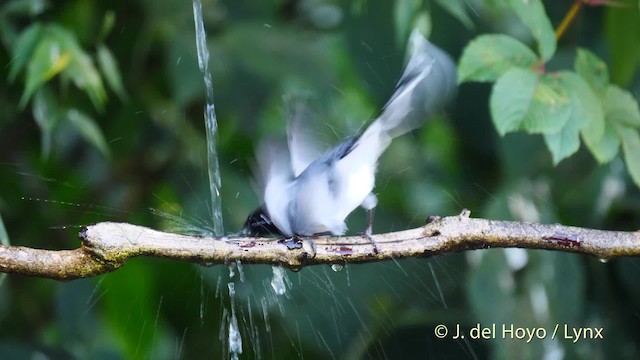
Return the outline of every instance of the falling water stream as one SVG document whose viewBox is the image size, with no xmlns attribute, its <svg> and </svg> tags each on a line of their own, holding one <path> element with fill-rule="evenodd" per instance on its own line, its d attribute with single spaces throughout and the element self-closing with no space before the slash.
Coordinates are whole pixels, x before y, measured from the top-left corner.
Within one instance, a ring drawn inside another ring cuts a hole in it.
<svg viewBox="0 0 640 360">
<path fill-rule="evenodd" d="M 206 92 L 206 105 L 204 111 L 204 116 L 206 132 L 208 170 L 211 198 L 211 209 L 213 221 L 213 228 L 215 236 L 222 236 L 224 232 L 220 196 L 221 180 L 218 157 L 216 148 L 217 138 L 217 122 L 215 110 L 212 77 L 209 65 L 209 52 L 207 47 L 206 34 L 203 21 L 201 0 L 193 0 L 193 7 L 197 53 L 199 69 L 203 73 Z"/>
<path fill-rule="evenodd" d="M 207 47 L 206 34 L 204 26 L 201 0 L 193 0 L 193 8 L 197 54 L 199 68 L 203 75 L 206 92 L 206 105 L 204 111 L 204 116 L 206 132 L 208 170 L 211 199 L 211 212 L 214 235 L 221 237 L 224 233 L 220 196 L 221 180 L 216 146 L 217 134 L 217 121 L 215 111 L 212 76 L 209 66 L 209 52 Z M 235 360 L 243 352 L 241 335 L 239 329 L 235 301 L 235 285 L 233 281 L 234 271 L 230 269 L 230 281 L 228 286 L 231 310 L 228 320 L 228 347 L 230 358 Z M 200 315 L 202 320 L 204 317 L 204 298 L 201 298 Z M 242 266 L 238 261 L 237 266 L 243 281 Z"/>
</svg>

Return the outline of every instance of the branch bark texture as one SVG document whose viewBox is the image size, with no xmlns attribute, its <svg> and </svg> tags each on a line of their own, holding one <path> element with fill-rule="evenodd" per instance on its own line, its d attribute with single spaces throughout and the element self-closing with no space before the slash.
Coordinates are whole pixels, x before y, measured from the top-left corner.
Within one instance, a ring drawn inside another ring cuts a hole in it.
<svg viewBox="0 0 640 360">
<path fill-rule="evenodd" d="M 138 256 L 159 257 L 211 265 L 240 261 L 244 263 L 282 265 L 294 270 L 298 270 L 308 265 L 358 263 L 410 257 L 427 257 L 466 250 L 511 247 L 553 250 L 585 254 L 604 259 L 626 256 L 640 256 L 640 232 L 605 231 L 552 224 L 544 224 L 476 219 L 470 218 L 468 210 L 459 215 L 434 219 L 423 227 L 397 232 L 373 235 L 379 251 L 375 252 L 369 240 L 359 236 L 337 237 L 319 237 L 307 239 L 282 239 L 235 237 L 223 238 L 201 237 L 166 233 L 131 224 L 106 222 L 88 226 L 80 232 L 81 247 L 74 250 L 44 250 L 22 247 L 0 246 L 0 272 L 13 273 L 64 280 L 94 276 L 114 270 L 124 265 L 128 259 Z"/>
</svg>

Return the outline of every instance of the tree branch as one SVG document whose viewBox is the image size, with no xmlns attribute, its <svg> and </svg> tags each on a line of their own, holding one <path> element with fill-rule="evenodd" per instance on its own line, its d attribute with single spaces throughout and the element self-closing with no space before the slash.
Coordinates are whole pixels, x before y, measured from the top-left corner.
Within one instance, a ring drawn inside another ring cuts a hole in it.
<svg viewBox="0 0 640 360">
<path fill-rule="evenodd" d="M 586 254 L 602 259 L 608 259 L 624 256 L 640 256 L 640 232 L 605 231 L 552 224 L 544 224 L 476 219 L 469 218 L 469 211 L 465 210 L 460 215 L 433 219 L 423 227 L 398 232 L 373 235 L 380 251 L 374 254 L 372 245 L 366 238 L 358 236 L 336 237 L 319 237 L 305 240 L 234 237 L 219 239 L 166 233 L 131 224 L 104 222 L 86 227 L 80 232 L 81 248 L 74 250 L 44 250 L 22 247 L 0 246 L 0 272 L 13 273 L 64 280 L 94 276 L 114 270 L 124 265 L 128 259 L 138 256 L 161 257 L 209 265 L 229 263 L 237 260 L 243 263 L 282 265 L 295 270 L 313 264 L 359 263 L 410 257 L 426 257 L 472 249 L 503 248 L 513 247 L 554 250 Z"/>
</svg>

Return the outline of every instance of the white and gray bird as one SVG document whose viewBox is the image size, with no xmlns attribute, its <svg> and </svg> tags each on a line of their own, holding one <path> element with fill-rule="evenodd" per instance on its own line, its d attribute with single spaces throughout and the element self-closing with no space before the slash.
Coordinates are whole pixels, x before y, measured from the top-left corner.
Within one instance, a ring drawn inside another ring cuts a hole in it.
<svg viewBox="0 0 640 360">
<path fill-rule="evenodd" d="M 373 192 L 378 159 L 390 144 L 392 139 L 421 126 L 433 112 L 440 110 L 454 94 L 456 83 L 456 68 L 450 56 L 427 40 L 418 30 L 414 30 L 409 39 L 407 64 L 392 96 L 380 113 L 364 130 L 324 153 L 318 151 L 296 106 L 290 107 L 287 144 L 270 142 L 263 143 L 258 149 L 256 158 L 261 172 L 264 204 L 248 217 L 245 228 L 251 235 L 279 234 L 289 237 L 296 235 L 305 236 L 324 234 L 342 235 L 348 230 L 344 219 L 360 205 L 369 212 L 369 224 L 365 233 L 370 240 L 372 211 L 377 204 L 377 199 Z"/>
</svg>

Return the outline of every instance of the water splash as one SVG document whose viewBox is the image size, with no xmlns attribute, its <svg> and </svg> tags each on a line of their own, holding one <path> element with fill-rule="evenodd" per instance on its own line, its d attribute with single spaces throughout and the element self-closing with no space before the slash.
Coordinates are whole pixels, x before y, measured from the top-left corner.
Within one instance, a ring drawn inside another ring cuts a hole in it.
<svg viewBox="0 0 640 360">
<path fill-rule="evenodd" d="M 268 334 L 271 334 L 271 329 L 269 320 L 268 315 L 268 311 L 267 298 L 262 297 L 261 301 L 261 305 L 264 323 L 265 323 L 265 329 Z"/>
<path fill-rule="evenodd" d="M 232 263 L 228 265 L 229 275 L 229 279 L 231 280 L 235 277 L 236 271 L 236 263 Z"/>
<path fill-rule="evenodd" d="M 439 293 L 441 302 L 444 308 L 444 309 L 448 309 L 448 307 L 444 297 L 444 294 L 434 270 L 431 263 L 428 263 L 428 266 L 431 272 L 432 277 L 436 286 L 438 293 Z"/>
<path fill-rule="evenodd" d="M 208 51 L 202 13 L 202 5 L 201 0 L 193 0 L 193 9 L 197 52 L 199 69 L 203 73 L 206 92 L 206 104 L 204 112 L 204 116 L 206 131 L 207 149 L 208 171 L 210 187 L 213 224 L 213 228 L 215 236 L 220 236 L 224 234 L 220 195 L 221 180 L 216 146 L 217 140 L 217 121 L 215 111 L 213 88 L 211 72 L 209 68 L 209 51 Z"/>
<path fill-rule="evenodd" d="M 232 359 L 238 359 L 238 355 L 242 353 L 242 339 L 238 324 L 236 312 L 235 297 L 235 285 L 233 282 L 229 282 L 228 285 L 231 307 L 231 316 L 229 320 L 228 333 L 229 351 Z"/>
<path fill-rule="evenodd" d="M 214 231 L 206 220 L 194 218 L 185 218 L 182 214 L 176 215 L 160 210 L 149 207 L 149 211 L 154 215 L 163 219 L 163 225 L 167 231 L 183 234 L 194 235 L 196 236 L 206 234 L 210 234 Z M 213 264 L 202 263 L 206 266 L 210 266 Z"/>
<path fill-rule="evenodd" d="M 240 260 L 236 260 L 236 266 L 239 276 L 241 284 L 242 282 L 243 284 L 246 280 L 243 266 Z"/>
<path fill-rule="evenodd" d="M 249 339 L 255 360 L 262 360 L 262 352 L 260 336 L 260 332 L 258 327 L 254 320 L 254 317 L 252 308 L 253 308 L 250 296 L 247 296 L 246 309 L 248 314 L 248 331 Z M 247 321 L 243 313 L 243 321 L 247 324 Z"/>
<path fill-rule="evenodd" d="M 200 302 L 199 315 L 201 324 L 199 325 L 204 325 L 205 308 L 204 297 L 205 299 L 204 292 L 204 276 L 202 272 L 200 272 Z"/>
<path fill-rule="evenodd" d="M 271 281 L 271 286 L 277 295 L 283 295 L 286 293 L 285 274 L 285 269 L 281 266 L 273 266 L 272 269 L 273 273 L 273 277 Z"/>
</svg>

